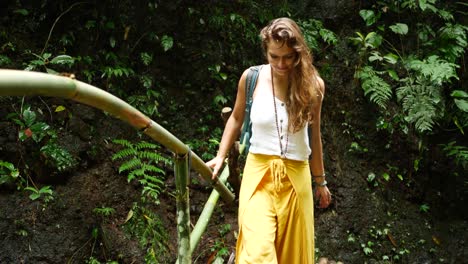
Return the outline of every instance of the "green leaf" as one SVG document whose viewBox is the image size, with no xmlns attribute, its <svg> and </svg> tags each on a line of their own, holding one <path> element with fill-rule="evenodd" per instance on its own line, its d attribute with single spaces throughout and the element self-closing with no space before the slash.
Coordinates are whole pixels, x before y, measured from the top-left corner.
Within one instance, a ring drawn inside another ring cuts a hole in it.
<svg viewBox="0 0 468 264">
<path fill-rule="evenodd" d="M 427 0 L 419 0 L 419 6 L 422 11 L 424 11 L 427 7 Z"/>
<path fill-rule="evenodd" d="M 468 93 L 464 91 L 460 90 L 454 90 L 451 94 L 452 97 L 463 98 L 468 98 Z"/>
<path fill-rule="evenodd" d="M 29 186 L 24 188 L 26 189 L 24 190 L 27 190 L 31 192 L 33 193 L 29 196 L 31 200 L 35 200 L 40 197 L 39 191 L 35 188 Z"/>
<path fill-rule="evenodd" d="M 375 32 L 371 32 L 367 34 L 364 40 L 365 40 L 365 47 L 376 48 L 378 48 L 381 44 L 383 40 L 383 37 L 377 33 Z"/>
<path fill-rule="evenodd" d="M 384 179 L 384 180 L 389 181 L 390 179 L 390 175 L 387 173 L 383 173 L 382 176 Z"/>
<path fill-rule="evenodd" d="M 399 77 L 395 70 L 393 70 L 389 69 L 388 71 L 387 69 L 387 72 L 392 79 L 395 80 L 399 80 Z"/>
<path fill-rule="evenodd" d="M 371 172 L 371 173 L 368 174 L 367 181 L 370 182 L 374 181 L 376 176 L 375 174 Z"/>
<path fill-rule="evenodd" d="M 17 178 L 19 176 L 19 172 L 16 168 L 14 171 L 13 169 L 10 173 L 10 176 L 14 178 Z"/>
<path fill-rule="evenodd" d="M 49 59 L 52 55 L 51 53 L 44 53 L 42 56 L 43 60 L 45 60 Z"/>
<path fill-rule="evenodd" d="M 396 63 L 398 60 L 398 56 L 392 53 L 389 53 L 382 58 L 386 59 L 384 60 L 391 64 L 396 64 Z"/>
<path fill-rule="evenodd" d="M 110 37 L 109 42 L 110 45 L 113 49 L 116 45 L 116 39 L 114 37 Z"/>
<path fill-rule="evenodd" d="M 370 53 L 373 54 L 367 59 L 371 62 L 376 61 L 382 61 L 383 59 L 383 58 L 378 51 L 374 51 Z"/>
<path fill-rule="evenodd" d="M 454 101 L 458 108 L 463 111 L 468 113 L 468 102 L 467 100 L 459 99 L 454 99 Z"/>
<path fill-rule="evenodd" d="M 426 204 L 422 204 L 420 207 L 420 211 L 425 212 L 429 211 L 430 207 L 430 206 Z"/>
<path fill-rule="evenodd" d="M 169 36 L 165 35 L 164 35 L 161 40 L 161 44 L 165 52 L 172 48 L 173 46 L 173 38 Z"/>
<path fill-rule="evenodd" d="M 107 21 L 105 25 L 106 28 L 109 29 L 114 29 L 115 27 L 115 25 L 113 21 Z"/>
<path fill-rule="evenodd" d="M 464 128 L 465 124 L 462 125 L 458 120 L 457 116 L 453 117 L 453 122 L 457 127 L 462 135 L 465 135 L 464 130 Z M 467 161 L 467 165 L 468 165 L 468 155 L 466 155 L 467 158 L 465 160 Z M 468 150 L 467 153 L 468 154 Z"/>
<path fill-rule="evenodd" d="M 13 13 L 24 15 L 22 16 L 27 16 L 29 13 L 29 11 L 25 9 L 17 9 L 13 11 L 15 12 Z"/>
<path fill-rule="evenodd" d="M 36 118 L 36 113 L 28 108 L 23 111 L 23 119 L 27 127 L 31 126 L 34 122 Z"/>
<path fill-rule="evenodd" d="M 39 60 L 35 59 L 37 60 L 32 60 L 30 63 L 31 66 L 41 66 L 45 65 L 45 61 L 43 60 Z"/>
<path fill-rule="evenodd" d="M 30 126 L 31 131 L 35 133 L 43 133 L 51 127 L 47 124 L 43 122 L 39 122 Z"/>
<path fill-rule="evenodd" d="M 368 247 L 364 247 L 363 250 L 366 255 L 368 255 L 374 252 L 373 251 L 372 249 Z"/>
<path fill-rule="evenodd" d="M 47 194 L 51 195 L 53 194 L 53 190 L 49 189 L 52 187 L 50 186 L 45 186 L 43 187 L 39 190 L 40 195 L 41 194 Z"/>
<path fill-rule="evenodd" d="M 50 61 L 50 63 L 55 64 L 65 64 L 72 65 L 74 63 L 74 59 L 70 56 L 68 55 L 59 55 L 55 57 Z"/>
<path fill-rule="evenodd" d="M 99 233 L 99 229 L 97 228 L 93 228 L 91 233 L 93 238 L 96 240 L 98 237 Z"/>
<path fill-rule="evenodd" d="M 227 99 L 227 98 L 222 95 L 218 95 L 214 98 L 213 102 L 218 105 L 222 105 L 226 104 L 228 100 Z"/>
<path fill-rule="evenodd" d="M 336 35 L 333 31 L 323 28 L 322 27 L 319 31 L 319 33 L 322 38 L 326 43 L 331 44 L 336 44 L 338 41 L 338 39 Z"/>
<path fill-rule="evenodd" d="M 153 60 L 153 56 L 146 52 L 142 52 L 140 55 L 140 57 L 144 65 L 147 66 L 150 64 L 151 64 L 152 60 Z"/>
<path fill-rule="evenodd" d="M 443 20 L 448 21 L 454 20 L 454 17 L 451 12 L 444 10 L 441 9 L 437 10 L 438 15 L 443 19 Z M 465 12 L 464 14 L 466 15 L 467 13 Z"/>
<path fill-rule="evenodd" d="M 85 24 L 85 28 L 89 30 L 90 29 L 95 27 L 96 25 L 96 21 L 94 20 L 88 20 Z"/>
<path fill-rule="evenodd" d="M 376 13 L 372 10 L 366 10 L 364 9 L 359 11 L 359 14 L 363 19 L 366 23 L 366 26 L 369 26 L 373 24 L 377 21 L 379 17 L 374 14 Z"/>
<path fill-rule="evenodd" d="M 10 177 L 9 177 L 6 175 L 1 175 L 0 173 L 0 185 L 4 184 L 11 181 Z"/>
<path fill-rule="evenodd" d="M 13 170 L 14 169 L 14 165 L 12 163 L 0 160 L 0 167 L 4 167 L 10 170 Z"/>
<path fill-rule="evenodd" d="M 60 112 L 66 110 L 66 107 L 62 106 L 64 105 L 60 105 L 56 107 L 55 112 Z"/>
<path fill-rule="evenodd" d="M 46 72 L 50 74 L 57 75 L 58 75 L 58 72 L 52 69 L 48 68 L 46 68 Z"/>
<path fill-rule="evenodd" d="M 402 35 L 406 35 L 408 32 L 408 26 L 405 24 L 401 23 L 397 23 L 395 24 L 390 26 L 390 28 L 394 33 Z"/>
<path fill-rule="evenodd" d="M 38 200 L 36 199 L 40 198 L 40 194 L 38 193 L 34 193 L 30 194 L 29 198 L 34 201 L 34 200 Z"/>
</svg>

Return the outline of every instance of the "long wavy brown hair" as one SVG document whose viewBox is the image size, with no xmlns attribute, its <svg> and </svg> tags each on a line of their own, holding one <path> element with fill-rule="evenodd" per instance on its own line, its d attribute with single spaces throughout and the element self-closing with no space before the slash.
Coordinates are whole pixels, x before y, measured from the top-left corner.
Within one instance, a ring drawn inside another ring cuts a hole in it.
<svg viewBox="0 0 468 264">
<path fill-rule="evenodd" d="M 268 44 L 271 40 L 283 42 L 284 44 L 296 51 L 296 60 L 289 78 L 289 88 L 287 102 L 286 101 L 289 118 L 289 130 L 294 133 L 302 129 L 305 125 L 313 122 L 314 118 L 312 108 L 321 98 L 319 98 L 320 91 L 318 79 L 318 73 L 316 69 L 313 65 L 313 61 L 312 54 L 306 43 L 299 26 L 292 19 L 286 18 L 278 18 L 273 20 L 265 27 L 261 30 L 260 34 L 262 41 L 262 45 L 265 55 L 267 54 Z"/>
</svg>

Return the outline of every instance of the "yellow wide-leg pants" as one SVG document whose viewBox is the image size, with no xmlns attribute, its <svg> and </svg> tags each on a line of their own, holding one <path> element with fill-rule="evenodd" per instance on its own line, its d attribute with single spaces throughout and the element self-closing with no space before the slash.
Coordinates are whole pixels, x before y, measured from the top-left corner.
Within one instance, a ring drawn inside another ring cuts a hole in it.
<svg viewBox="0 0 468 264">
<path fill-rule="evenodd" d="M 236 264 L 244 264 L 248 263 L 257 264 L 265 263 L 294 264 L 314 264 L 314 222 L 311 178 L 308 161 L 296 161 L 284 159 L 274 156 L 248 153 L 239 198 L 239 210 L 238 214 L 239 228 L 239 233 L 236 250 Z"/>
</svg>

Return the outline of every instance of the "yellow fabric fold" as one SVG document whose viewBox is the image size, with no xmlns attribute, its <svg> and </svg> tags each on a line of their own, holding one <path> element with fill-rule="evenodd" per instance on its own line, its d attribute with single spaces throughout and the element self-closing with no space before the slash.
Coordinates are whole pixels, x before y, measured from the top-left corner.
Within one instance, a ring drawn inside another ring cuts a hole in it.
<svg viewBox="0 0 468 264">
<path fill-rule="evenodd" d="M 259 263 L 301 264 L 314 263 L 314 232 L 313 203 L 311 183 L 311 178 L 308 161 L 298 161 L 285 159 L 275 156 L 249 153 L 245 165 L 239 199 L 239 210 L 238 214 L 239 230 L 236 252 L 236 264 Z M 268 239 L 259 238 L 256 230 L 260 230 L 269 237 L 273 234 L 274 244 Z M 260 218 L 260 213 L 266 213 L 267 219 L 272 219 L 277 223 L 264 222 L 264 215 Z M 273 253 L 274 258 L 270 257 Z M 263 207 L 272 207 L 266 209 Z"/>
</svg>

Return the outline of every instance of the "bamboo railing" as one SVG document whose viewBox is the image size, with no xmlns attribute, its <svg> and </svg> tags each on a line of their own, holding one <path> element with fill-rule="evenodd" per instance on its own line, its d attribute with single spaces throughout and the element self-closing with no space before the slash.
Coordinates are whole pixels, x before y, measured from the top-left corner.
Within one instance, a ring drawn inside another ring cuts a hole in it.
<svg viewBox="0 0 468 264">
<path fill-rule="evenodd" d="M 199 173 L 207 182 L 211 183 L 215 190 L 207 201 L 208 208 L 213 208 L 219 196 L 229 203 L 234 201 L 234 195 L 224 184 L 229 173 L 225 168 L 219 179 L 211 180 L 212 172 L 199 157 L 177 138 L 161 126 L 127 103 L 115 96 L 101 89 L 77 80 L 62 76 L 36 72 L 0 69 L 0 96 L 46 96 L 70 99 L 102 110 L 118 118 L 144 133 L 167 148 L 174 153 L 174 162 L 176 178 L 177 206 L 179 240 L 178 263 L 190 263 L 192 250 L 196 247 L 199 239 L 191 240 L 189 230 L 190 224 L 188 188 L 189 176 L 189 160 L 193 169 Z M 198 234 L 206 228 L 206 222 L 212 214 L 204 210 L 194 230 Z"/>
</svg>

